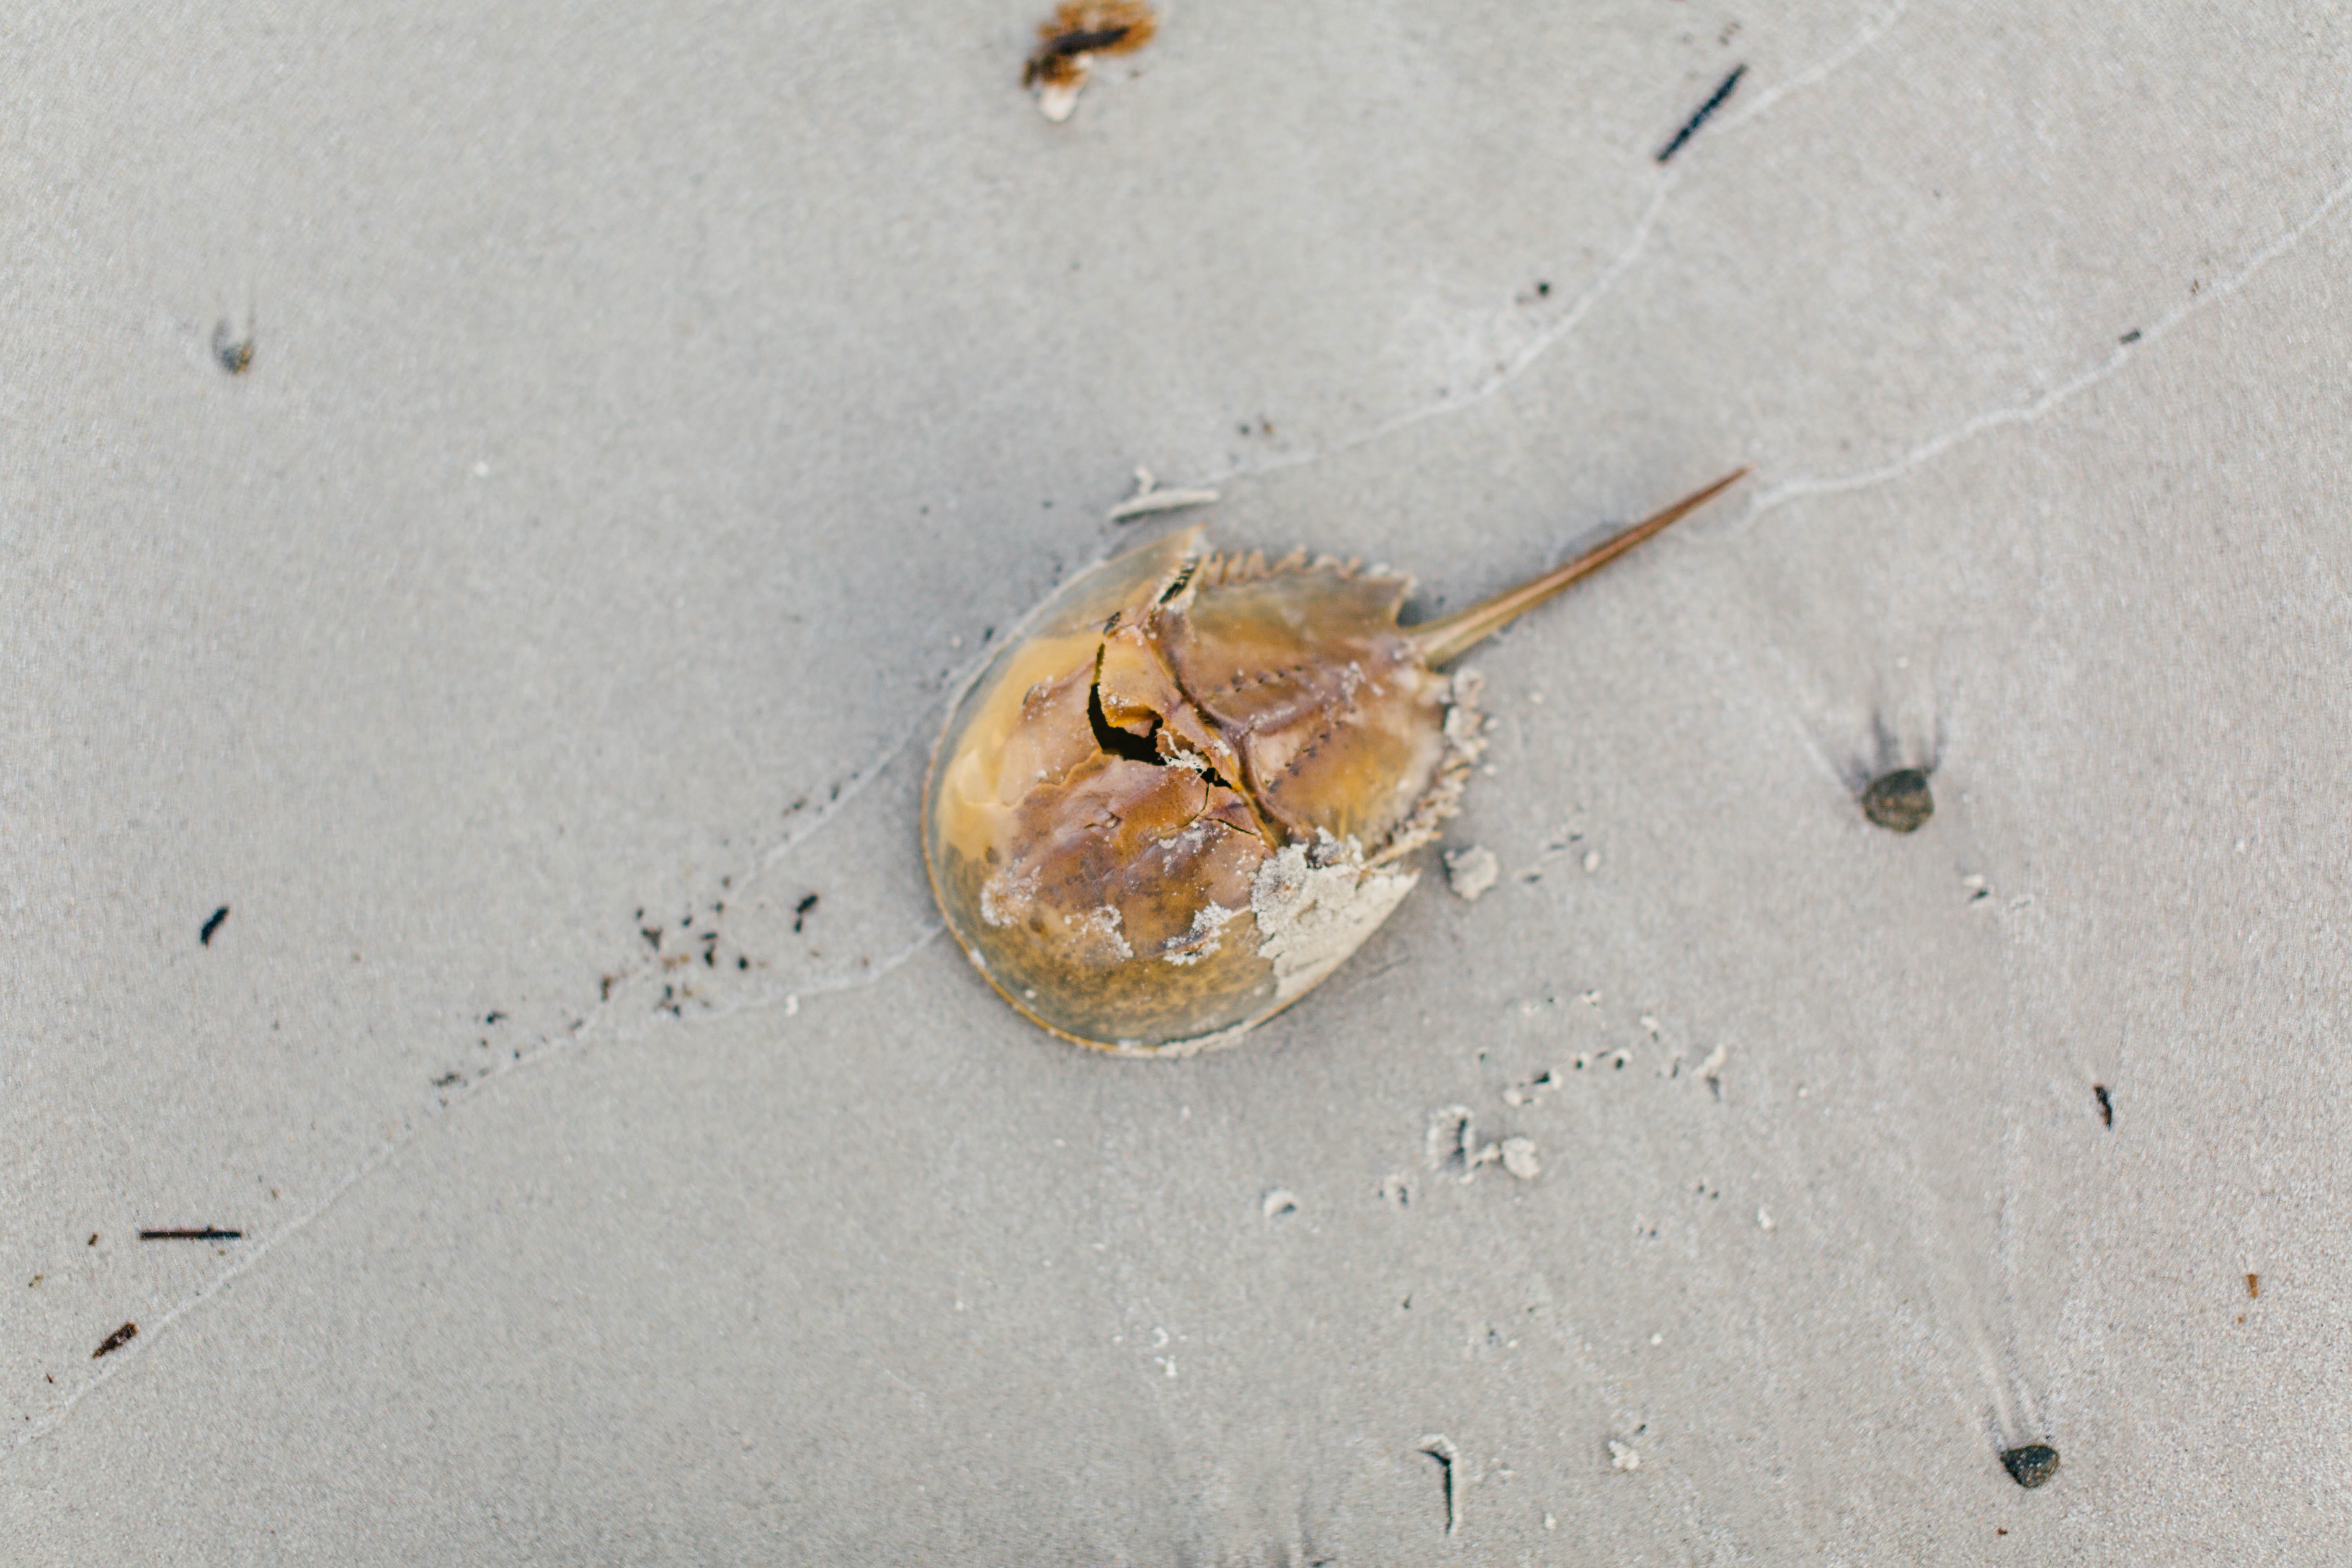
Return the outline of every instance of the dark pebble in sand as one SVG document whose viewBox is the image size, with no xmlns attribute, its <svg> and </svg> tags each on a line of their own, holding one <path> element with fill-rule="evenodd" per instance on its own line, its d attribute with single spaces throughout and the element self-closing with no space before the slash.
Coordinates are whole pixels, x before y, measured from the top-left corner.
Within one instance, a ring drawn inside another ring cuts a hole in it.
<svg viewBox="0 0 2352 1568">
<path fill-rule="evenodd" d="M 1886 773 L 1871 783 L 1860 796 L 1863 812 L 1873 823 L 1897 833 L 1911 833 L 1926 823 L 1933 814 L 1934 805 L 1927 773 L 1917 769 L 1904 768 Z"/>
<path fill-rule="evenodd" d="M 2061 1466 L 2057 1449 L 2048 1444 L 2031 1444 L 2004 1451 L 2000 1457 L 2003 1466 L 2019 1486 L 2029 1489 L 2040 1487 L 2051 1479 Z"/>
</svg>

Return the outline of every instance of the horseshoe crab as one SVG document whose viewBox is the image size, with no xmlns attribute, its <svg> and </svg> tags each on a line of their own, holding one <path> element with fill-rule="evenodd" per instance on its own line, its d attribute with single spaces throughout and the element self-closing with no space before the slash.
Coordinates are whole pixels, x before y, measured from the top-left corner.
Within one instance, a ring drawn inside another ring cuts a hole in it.
<svg viewBox="0 0 2352 1568">
<path fill-rule="evenodd" d="M 1402 862 L 1451 816 L 1483 744 L 1475 673 L 1442 668 L 1505 625 L 1655 534 L 1744 476 L 1744 468 L 1625 530 L 1587 553 L 1465 610 L 1409 627 L 1397 623 L 1410 579 L 1297 552 L 1278 561 L 1210 552 L 1198 527 L 1174 533 L 1104 563 L 1063 586 L 992 661 L 951 712 L 930 758 L 921 827 L 927 867 L 949 929 L 988 981 L 1031 1020 L 1076 1043 L 1126 1055 L 1181 1055 L 1232 1042 L 1324 980 L 1381 923 L 1419 879 Z"/>
</svg>

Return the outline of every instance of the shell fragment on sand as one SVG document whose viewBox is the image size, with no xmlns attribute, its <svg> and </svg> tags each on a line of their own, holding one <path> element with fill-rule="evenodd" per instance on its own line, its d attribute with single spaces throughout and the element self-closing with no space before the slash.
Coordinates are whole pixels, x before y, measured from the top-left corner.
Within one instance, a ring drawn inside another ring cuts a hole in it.
<svg viewBox="0 0 2352 1568">
<path fill-rule="evenodd" d="M 1480 846 L 1472 846 L 1465 848 L 1446 853 L 1444 859 L 1450 889 L 1464 901 L 1475 901 L 1495 886 L 1499 877 L 1499 864 L 1494 853 Z"/>
</svg>

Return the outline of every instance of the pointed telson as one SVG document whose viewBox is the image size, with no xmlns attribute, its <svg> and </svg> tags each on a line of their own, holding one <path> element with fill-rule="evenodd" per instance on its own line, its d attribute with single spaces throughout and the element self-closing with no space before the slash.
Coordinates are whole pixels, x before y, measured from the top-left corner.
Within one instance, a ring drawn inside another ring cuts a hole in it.
<svg viewBox="0 0 2352 1568">
<path fill-rule="evenodd" d="M 1623 531 L 1591 551 L 1537 577 L 1454 614 L 1406 630 L 1426 663 L 1433 668 L 1450 662 L 1515 619 L 1626 553 L 1717 495 L 1751 471 L 1745 466 Z"/>
</svg>

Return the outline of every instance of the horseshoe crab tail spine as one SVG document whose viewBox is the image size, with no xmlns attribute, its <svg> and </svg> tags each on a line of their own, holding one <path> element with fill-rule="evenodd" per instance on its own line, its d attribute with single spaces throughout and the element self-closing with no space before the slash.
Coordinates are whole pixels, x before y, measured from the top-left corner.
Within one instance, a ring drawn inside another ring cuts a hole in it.
<svg viewBox="0 0 2352 1568">
<path fill-rule="evenodd" d="M 1427 665 L 1435 668 L 1458 657 L 1513 620 L 1622 555 L 1719 494 L 1751 470 L 1743 467 L 1625 530 L 1589 552 L 1535 578 L 1454 614 L 1408 629 L 1407 634 Z"/>
</svg>

